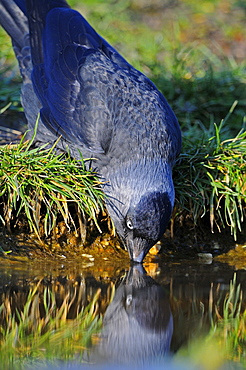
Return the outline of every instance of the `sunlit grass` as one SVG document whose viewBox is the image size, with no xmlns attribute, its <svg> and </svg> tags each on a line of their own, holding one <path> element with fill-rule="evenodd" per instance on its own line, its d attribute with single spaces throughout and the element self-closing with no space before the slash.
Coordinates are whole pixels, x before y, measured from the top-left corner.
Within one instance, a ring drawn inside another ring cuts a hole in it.
<svg viewBox="0 0 246 370">
<path fill-rule="evenodd" d="M 26 218 L 31 232 L 35 232 L 38 237 L 40 237 L 40 228 L 41 224 L 45 235 L 48 236 L 57 224 L 58 220 L 62 219 L 65 223 L 68 230 L 79 228 L 75 224 L 75 217 L 71 212 L 69 205 L 73 204 L 75 208 L 75 212 L 78 219 L 82 235 L 84 232 L 84 226 L 86 218 L 92 218 L 97 225 L 97 215 L 103 208 L 103 202 L 104 196 L 100 188 L 100 183 L 96 176 L 93 172 L 86 170 L 84 160 L 75 160 L 68 154 L 57 154 L 56 149 L 56 143 L 51 149 L 44 145 L 38 148 L 32 148 L 32 141 L 25 141 L 24 136 L 20 143 L 16 145 L 7 145 L 0 147 L 0 160 L 1 164 L 0 173 L 0 195 L 3 206 L 0 214 L 0 218 L 3 224 L 11 231 L 11 223 L 15 224 L 16 219 Z"/>
<path fill-rule="evenodd" d="M 215 123 L 211 131 L 196 139 L 184 138 L 184 147 L 174 171 L 174 179 L 178 203 L 181 211 L 185 209 L 191 214 L 195 223 L 209 211 L 211 228 L 214 229 L 215 223 L 220 231 L 222 227 L 229 226 L 236 240 L 237 233 L 241 231 L 242 224 L 245 219 L 244 209 L 246 201 L 246 133 L 243 129 L 235 137 L 222 140 L 222 133 L 224 127 L 230 119 L 230 115 L 234 107 L 218 127 Z"/>
</svg>

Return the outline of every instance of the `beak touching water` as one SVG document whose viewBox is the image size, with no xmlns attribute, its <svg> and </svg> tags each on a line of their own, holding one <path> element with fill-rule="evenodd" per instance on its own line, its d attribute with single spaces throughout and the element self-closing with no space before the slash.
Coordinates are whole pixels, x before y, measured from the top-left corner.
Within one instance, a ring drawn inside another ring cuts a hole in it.
<svg viewBox="0 0 246 370">
<path fill-rule="evenodd" d="M 136 263 L 142 263 L 146 255 L 150 249 L 155 243 L 152 241 L 147 240 L 140 237 L 136 237 L 134 238 L 126 238 L 126 243 L 127 249 L 129 253 L 131 261 L 135 262 Z"/>
</svg>

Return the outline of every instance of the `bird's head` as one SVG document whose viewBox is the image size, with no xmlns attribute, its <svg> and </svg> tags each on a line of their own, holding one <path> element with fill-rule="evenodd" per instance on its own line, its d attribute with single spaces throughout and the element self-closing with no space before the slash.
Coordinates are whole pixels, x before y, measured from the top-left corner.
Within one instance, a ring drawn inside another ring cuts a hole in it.
<svg viewBox="0 0 246 370">
<path fill-rule="evenodd" d="M 161 238 L 167 226 L 170 219 L 174 202 L 174 192 L 171 171 L 159 172 L 158 178 L 152 173 L 152 177 L 148 175 L 144 176 L 136 177 L 127 181 L 121 178 L 121 183 L 117 182 L 117 187 L 113 180 L 110 194 L 111 199 L 108 205 L 108 211 L 114 223 L 116 231 L 125 247 L 127 248 L 132 261 L 141 263 L 151 247 Z M 164 174 L 160 177 L 160 173 Z"/>
<path fill-rule="evenodd" d="M 125 221 L 123 239 L 130 255 L 131 260 L 138 262 L 142 262 L 149 250 L 162 236 L 170 219 L 172 210 L 172 205 L 168 193 L 152 192 L 143 195 L 138 203 L 135 207 L 130 207 L 124 218 L 124 223 Z"/>
</svg>

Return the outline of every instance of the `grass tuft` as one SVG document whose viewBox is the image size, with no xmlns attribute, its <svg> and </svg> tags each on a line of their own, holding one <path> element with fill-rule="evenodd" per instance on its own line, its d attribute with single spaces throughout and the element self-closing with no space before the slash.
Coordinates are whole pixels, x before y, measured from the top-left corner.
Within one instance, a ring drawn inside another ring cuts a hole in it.
<svg viewBox="0 0 246 370">
<path fill-rule="evenodd" d="M 68 229 L 72 228 L 76 229 L 74 217 L 68 205 L 73 204 L 76 209 L 76 214 L 79 219 L 80 229 L 82 229 L 86 219 L 91 218 L 99 228 L 97 221 L 97 215 L 103 208 L 103 202 L 104 196 L 100 188 L 100 183 L 95 173 L 86 170 L 84 160 L 75 160 L 68 154 L 57 154 L 56 147 L 56 143 L 51 149 L 44 145 L 38 148 L 32 148 L 32 141 L 26 141 L 24 136 L 18 145 L 7 145 L 0 147 L 0 160 L 1 164 L 0 173 L 0 195 L 3 206 L 3 211 L 0 215 L 0 219 L 10 232 L 12 222 L 15 217 L 20 218 L 23 213 L 27 219 L 30 230 L 40 237 L 40 226 L 42 222 L 45 235 L 48 236 L 52 231 L 61 217 L 65 223 Z M 85 233 L 83 229 L 81 233 Z"/>
<path fill-rule="evenodd" d="M 210 218 L 211 230 L 214 231 L 214 223 L 220 231 L 221 227 L 229 226 L 234 237 L 236 239 L 238 231 L 241 231 L 241 227 L 245 217 L 246 189 L 246 131 L 241 130 L 233 139 L 222 140 L 224 126 L 232 113 L 236 103 L 235 103 L 226 118 L 222 120 L 219 126 L 215 124 L 210 132 L 211 136 L 207 137 L 199 138 L 197 143 L 184 138 L 184 147 L 174 171 L 174 178 L 177 198 L 181 211 L 186 210 L 192 217 L 195 223 L 209 211 Z"/>
</svg>

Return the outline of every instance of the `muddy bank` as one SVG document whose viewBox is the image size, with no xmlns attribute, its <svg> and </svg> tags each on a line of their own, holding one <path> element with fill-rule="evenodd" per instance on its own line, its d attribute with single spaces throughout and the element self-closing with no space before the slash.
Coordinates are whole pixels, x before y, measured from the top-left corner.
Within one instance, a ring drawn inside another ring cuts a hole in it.
<svg viewBox="0 0 246 370">
<path fill-rule="evenodd" d="M 52 261 L 75 260 L 83 261 L 83 264 L 100 264 L 112 266 L 122 263 L 122 266 L 128 265 L 129 261 L 128 253 L 122 248 L 117 237 L 113 236 L 107 232 L 100 234 L 96 229 L 84 243 L 73 233 L 68 233 L 65 229 L 61 232 L 61 228 L 57 228 L 57 233 L 50 238 L 38 239 L 34 233 L 32 234 L 19 230 L 10 234 L 3 226 L 0 230 L 0 240 L 1 254 L 16 257 L 24 257 L 30 260 L 40 260 L 44 259 Z M 204 223 L 196 227 L 187 223 L 183 225 L 175 224 L 171 231 L 168 229 L 165 233 L 162 239 L 156 246 L 151 249 L 144 262 L 157 262 L 161 259 L 174 260 L 181 260 L 185 259 L 196 260 L 203 257 L 208 260 L 214 258 L 227 263 L 231 263 L 241 268 L 246 268 L 246 223 L 236 242 L 226 229 L 220 233 L 216 231 L 212 234 L 209 226 Z"/>
</svg>

